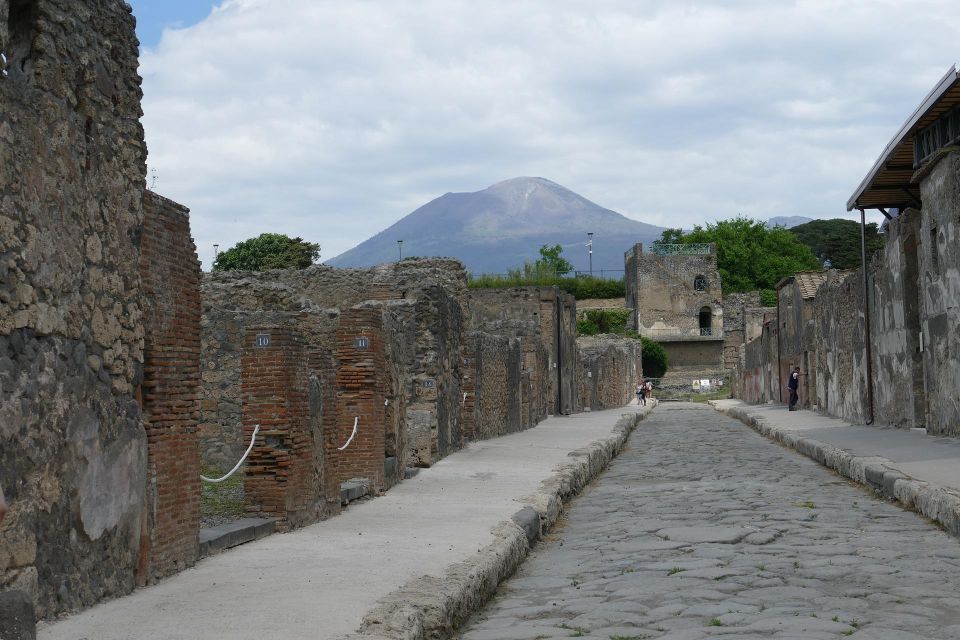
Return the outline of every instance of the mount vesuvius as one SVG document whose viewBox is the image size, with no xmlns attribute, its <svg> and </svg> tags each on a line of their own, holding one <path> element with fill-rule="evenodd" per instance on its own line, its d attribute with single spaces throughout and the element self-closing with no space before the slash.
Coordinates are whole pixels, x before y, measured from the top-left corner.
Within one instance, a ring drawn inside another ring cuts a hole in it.
<svg viewBox="0 0 960 640">
<path fill-rule="evenodd" d="M 593 232 L 593 270 L 623 270 L 623 253 L 637 242 L 649 243 L 659 238 L 663 228 L 630 219 L 614 211 L 602 207 L 552 181 L 537 177 L 521 177 L 500 182 L 480 191 L 471 193 L 447 193 L 420 207 L 388 228 L 326 263 L 338 267 L 363 267 L 398 260 L 398 240 L 402 240 L 403 256 L 443 256 L 457 258 L 473 273 L 503 273 L 539 257 L 538 250 L 544 244 L 564 246 L 564 255 L 579 271 L 588 269 L 587 232 Z"/>
</svg>

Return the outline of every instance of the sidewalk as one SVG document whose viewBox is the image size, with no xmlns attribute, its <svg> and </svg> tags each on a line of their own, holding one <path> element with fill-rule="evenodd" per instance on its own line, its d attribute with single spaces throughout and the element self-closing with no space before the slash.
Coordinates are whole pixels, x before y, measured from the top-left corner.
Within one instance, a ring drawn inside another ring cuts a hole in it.
<svg viewBox="0 0 960 640">
<path fill-rule="evenodd" d="M 500 581 L 512 573 L 540 532 L 556 520 L 563 500 L 577 492 L 617 454 L 635 424 L 654 407 L 652 403 L 639 411 L 636 406 L 550 418 L 530 430 L 495 439 L 473 443 L 372 500 L 353 505 L 339 516 L 288 534 L 275 535 L 202 560 L 194 567 L 154 585 L 38 629 L 39 640 L 123 640 L 145 638 L 164 640 L 285 638 L 318 640 L 343 637 L 363 627 L 375 637 L 417 638 L 460 620 L 484 603 Z"/>
<path fill-rule="evenodd" d="M 808 410 L 789 412 L 785 405 L 749 405 L 737 400 L 709 401 L 718 411 L 739 419 L 766 436 L 794 449 L 847 477 L 937 522 L 954 535 L 960 536 L 960 438 L 927 436 L 924 431 L 903 430 L 885 426 L 853 425 L 840 419 L 820 415 Z"/>
</svg>

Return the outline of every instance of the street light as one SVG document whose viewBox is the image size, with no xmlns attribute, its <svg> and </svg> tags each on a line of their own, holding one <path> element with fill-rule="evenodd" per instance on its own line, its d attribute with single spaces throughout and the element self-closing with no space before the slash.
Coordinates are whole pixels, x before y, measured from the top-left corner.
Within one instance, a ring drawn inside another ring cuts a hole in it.
<svg viewBox="0 0 960 640">
<path fill-rule="evenodd" d="M 399 261 L 402 261 L 402 246 L 403 240 L 397 240 L 399 256 Z"/>
<path fill-rule="evenodd" d="M 215 253 L 215 260 L 218 256 L 219 252 L 219 244 L 213 244 L 213 246 Z"/>
<path fill-rule="evenodd" d="M 592 252 L 593 254 L 592 246 L 592 242 L 593 232 L 588 232 L 588 244 L 586 245 L 588 249 L 589 261 L 589 271 L 591 278 L 593 274 L 592 269 Z"/>
</svg>

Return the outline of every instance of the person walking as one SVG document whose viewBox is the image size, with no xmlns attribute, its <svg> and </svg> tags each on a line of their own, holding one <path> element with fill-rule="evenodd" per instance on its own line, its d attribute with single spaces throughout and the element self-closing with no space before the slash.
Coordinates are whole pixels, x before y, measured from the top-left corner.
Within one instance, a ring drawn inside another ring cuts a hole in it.
<svg viewBox="0 0 960 640">
<path fill-rule="evenodd" d="M 646 387 L 645 383 L 642 378 L 636 387 L 636 391 L 638 406 L 646 406 Z"/>
<path fill-rule="evenodd" d="M 788 410 L 793 411 L 797 410 L 798 399 L 798 391 L 800 371 L 800 367 L 795 367 L 790 376 L 787 387 L 789 391 L 789 405 Z"/>
</svg>

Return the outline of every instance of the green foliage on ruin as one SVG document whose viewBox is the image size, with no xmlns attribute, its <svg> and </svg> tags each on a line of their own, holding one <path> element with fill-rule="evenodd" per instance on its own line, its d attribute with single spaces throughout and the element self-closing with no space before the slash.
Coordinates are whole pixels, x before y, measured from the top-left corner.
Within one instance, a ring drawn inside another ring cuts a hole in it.
<svg viewBox="0 0 960 640">
<path fill-rule="evenodd" d="M 645 337 L 641 337 L 642 345 L 642 366 L 644 378 L 662 378 L 667 371 L 669 363 L 667 353 L 660 343 Z"/>
<path fill-rule="evenodd" d="M 259 271 L 274 269 L 303 269 L 310 266 L 320 258 L 320 244 L 306 242 L 301 237 L 291 238 L 283 234 L 265 233 L 258 236 L 238 243 L 233 247 L 219 254 L 213 264 L 213 271 L 232 271 L 236 270 Z"/>
<path fill-rule="evenodd" d="M 615 280 L 589 276 L 576 276 L 572 277 L 565 275 L 573 270 L 571 264 L 562 257 L 562 248 L 559 244 L 553 246 L 543 245 L 540 249 L 541 258 L 534 262 L 527 262 L 520 268 L 508 269 L 507 274 L 485 275 L 470 274 L 468 284 L 469 288 L 504 288 L 534 286 L 556 286 L 580 300 L 587 299 L 605 299 L 625 297 L 625 286 L 623 278 Z"/>
<path fill-rule="evenodd" d="M 678 229 L 668 229 L 663 232 L 661 241 L 676 244 L 715 243 L 718 269 L 724 294 L 759 290 L 764 304 L 775 303 L 775 286 L 783 278 L 801 271 L 814 271 L 822 269 L 821 263 L 808 246 L 804 244 L 789 230 L 779 226 L 770 228 L 763 222 L 755 221 L 742 217 L 696 226 L 688 233 Z"/>
<path fill-rule="evenodd" d="M 800 242 L 809 247 L 821 264 L 828 260 L 831 267 L 837 269 L 855 269 L 861 267 L 861 234 L 860 225 L 857 221 L 842 219 L 831 219 L 827 220 L 816 220 L 788 229 Z M 865 228 L 866 250 L 868 258 L 884 246 L 884 236 L 878 234 L 878 227 L 876 223 L 868 223 Z"/>
<path fill-rule="evenodd" d="M 585 311 L 583 315 L 577 322 L 577 334 L 585 336 L 603 334 L 613 334 L 641 340 L 642 350 L 642 366 L 645 377 L 656 378 L 663 377 L 668 368 L 668 358 L 666 352 L 661 344 L 646 337 L 642 337 L 627 328 L 632 309 L 591 309 Z"/>
</svg>

